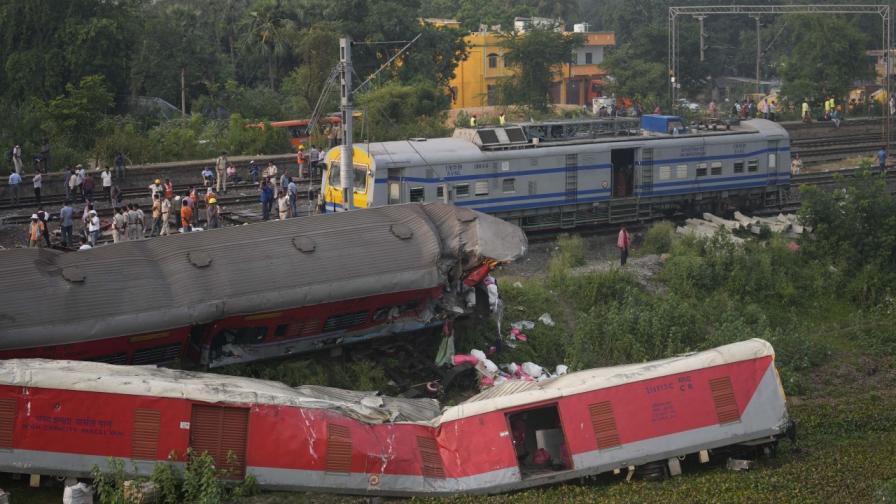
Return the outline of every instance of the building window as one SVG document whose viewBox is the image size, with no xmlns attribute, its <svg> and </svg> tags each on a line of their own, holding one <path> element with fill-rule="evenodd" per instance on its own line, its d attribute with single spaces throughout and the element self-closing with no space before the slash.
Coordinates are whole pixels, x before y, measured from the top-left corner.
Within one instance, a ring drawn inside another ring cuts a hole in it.
<svg viewBox="0 0 896 504">
<path fill-rule="evenodd" d="M 497 68 L 498 59 L 498 55 L 494 53 L 491 53 L 487 55 L 488 61 L 488 68 Z"/>
<path fill-rule="evenodd" d="M 585 64 L 592 64 L 593 60 L 593 57 L 591 52 L 586 52 L 585 55 Z"/>
<path fill-rule="evenodd" d="M 507 178 L 502 180 L 502 192 L 507 193 L 515 193 L 515 178 Z"/>
<path fill-rule="evenodd" d="M 505 68 L 509 68 L 510 66 L 508 57 L 505 53 L 502 58 L 502 63 Z"/>
</svg>

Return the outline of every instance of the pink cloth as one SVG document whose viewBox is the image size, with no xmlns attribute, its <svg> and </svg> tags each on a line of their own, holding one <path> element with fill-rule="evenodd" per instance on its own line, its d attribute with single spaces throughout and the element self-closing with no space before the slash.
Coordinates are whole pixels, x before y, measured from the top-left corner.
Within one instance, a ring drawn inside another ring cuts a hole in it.
<svg viewBox="0 0 896 504">
<path fill-rule="evenodd" d="M 629 234 L 625 229 L 621 229 L 618 236 L 617 243 L 617 247 L 621 249 L 628 249 L 630 244 L 630 238 Z"/>
</svg>

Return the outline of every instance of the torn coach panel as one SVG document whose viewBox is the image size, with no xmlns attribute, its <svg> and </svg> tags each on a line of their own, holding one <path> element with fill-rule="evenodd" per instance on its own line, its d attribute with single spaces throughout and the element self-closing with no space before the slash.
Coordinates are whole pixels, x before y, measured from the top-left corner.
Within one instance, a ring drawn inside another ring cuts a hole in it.
<svg viewBox="0 0 896 504">
<path fill-rule="evenodd" d="M 703 352 L 651 362 L 580 371 L 539 382 L 507 382 L 440 413 L 435 400 L 395 399 L 322 387 L 292 387 L 263 380 L 136 366 L 117 366 L 99 363 L 29 359 L 0 362 L 0 432 L 9 433 L 0 447 L 0 471 L 85 476 L 95 464 L 107 468 L 109 457 L 123 459 L 125 468 L 147 476 L 172 453 L 181 464 L 188 448 L 213 454 L 219 467 L 225 464 L 239 477 L 251 473 L 263 488 L 388 495 L 420 495 L 500 492 L 548 484 L 673 458 L 698 457 L 703 451 L 731 445 L 770 446 L 789 429 L 789 419 L 770 344 L 756 338 Z"/>
<path fill-rule="evenodd" d="M 485 215 L 446 204 L 403 204 L 371 211 L 306 217 L 121 243 L 72 254 L 39 249 L 20 249 L 0 252 L 0 290 L 9 293 L 0 309 L 0 356 L 99 360 L 104 362 L 144 364 L 165 362 L 183 355 L 199 363 L 212 366 L 269 358 L 439 325 L 448 314 L 444 306 L 463 271 L 486 261 L 512 261 L 526 252 L 526 237 L 518 227 Z"/>
</svg>

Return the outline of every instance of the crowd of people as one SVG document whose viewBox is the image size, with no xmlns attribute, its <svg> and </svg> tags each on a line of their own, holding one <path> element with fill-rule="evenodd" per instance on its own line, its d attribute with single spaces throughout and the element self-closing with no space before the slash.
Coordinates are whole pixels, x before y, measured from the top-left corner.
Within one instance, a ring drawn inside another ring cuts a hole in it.
<svg viewBox="0 0 896 504">
<path fill-rule="evenodd" d="M 221 227 L 221 213 L 218 201 L 220 195 L 227 192 L 228 186 L 244 182 L 235 165 L 228 161 L 227 152 L 222 152 L 213 166 L 204 168 L 201 173 L 204 189 L 192 185 L 181 194 L 176 194 L 172 179 L 155 179 L 148 187 L 151 204 L 148 217 L 138 202 L 125 203 L 120 185 L 124 178 L 124 169 L 111 171 L 109 166 L 98 167 L 98 179 L 81 165 L 68 167 L 62 174 L 66 200 L 58 213 L 60 244 L 68 249 L 76 246 L 74 228 L 80 214 L 80 250 L 91 248 L 99 244 L 103 228 L 110 228 L 113 243 L 194 231 L 198 222 L 204 216 L 207 230 Z M 262 220 L 271 220 L 274 202 L 277 204 L 275 216 L 284 219 L 298 216 L 299 191 L 297 182 L 286 168 L 281 171 L 271 160 L 263 169 L 253 160 L 248 165 L 248 180 L 258 188 L 262 210 Z M 40 197 L 42 174 L 37 171 L 33 179 L 38 210 L 32 217 L 28 232 L 28 247 L 51 247 L 49 222 L 56 217 L 44 210 Z M 313 180 L 321 176 L 324 151 L 313 147 L 307 153 L 300 147 L 297 157 L 298 176 Z M 14 167 L 9 178 L 13 204 L 19 203 L 18 187 L 21 183 L 21 175 Z M 104 225 L 98 217 L 96 205 L 101 203 L 108 204 L 114 213 L 111 220 Z M 77 211 L 73 208 L 75 204 L 84 205 Z M 308 195 L 313 199 L 316 195 L 312 189 Z"/>
</svg>

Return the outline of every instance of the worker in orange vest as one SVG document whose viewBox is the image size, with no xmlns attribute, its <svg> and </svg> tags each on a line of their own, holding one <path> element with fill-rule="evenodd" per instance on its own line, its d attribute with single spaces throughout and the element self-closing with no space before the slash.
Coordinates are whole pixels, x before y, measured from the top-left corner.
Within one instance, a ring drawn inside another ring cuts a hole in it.
<svg viewBox="0 0 896 504">
<path fill-rule="evenodd" d="M 42 247 L 42 240 L 46 229 L 42 221 L 39 220 L 37 214 L 32 214 L 29 232 L 29 248 Z"/>
</svg>

